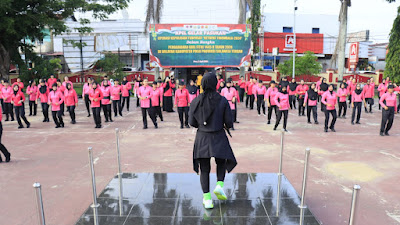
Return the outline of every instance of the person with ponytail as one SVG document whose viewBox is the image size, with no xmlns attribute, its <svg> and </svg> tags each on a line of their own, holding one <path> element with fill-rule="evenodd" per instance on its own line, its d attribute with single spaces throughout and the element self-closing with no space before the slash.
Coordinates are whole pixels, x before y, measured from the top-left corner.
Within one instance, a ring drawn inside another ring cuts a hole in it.
<svg viewBox="0 0 400 225">
<path fill-rule="evenodd" d="M 90 93 L 93 80 L 93 79 L 89 77 L 87 83 L 84 84 L 83 88 L 82 97 L 84 100 L 85 104 L 88 114 L 87 118 L 91 116 L 90 109 L 90 105 L 91 103 L 89 97 L 89 93 Z"/>
<path fill-rule="evenodd" d="M 3 145 L 1 140 L 2 138 L 3 129 L 2 124 L 2 110 L 0 106 L 0 150 L 3 154 L 5 157 L 5 162 L 10 162 L 11 158 L 11 154 L 10 153 L 4 145 Z M 0 156 L 0 163 L 4 162 L 3 161 L 1 155 Z"/>
<path fill-rule="evenodd" d="M 270 83 L 270 87 L 268 88 L 266 93 L 264 97 L 267 102 L 268 108 L 268 120 L 267 124 L 270 124 L 271 122 L 272 112 L 274 109 L 276 118 L 277 116 L 277 110 L 275 98 L 275 95 L 279 92 L 277 87 L 275 81 L 272 80 Z"/>
<path fill-rule="evenodd" d="M 283 128 L 287 133 L 287 126 L 288 114 L 288 110 L 290 106 L 289 101 L 289 95 L 287 91 L 287 86 L 283 85 L 281 88 L 280 92 L 279 92 L 275 95 L 274 100 L 275 101 L 277 105 L 278 111 L 277 119 L 274 128 L 274 130 L 276 130 L 281 120 L 283 114 L 284 118 Z"/>
<path fill-rule="evenodd" d="M 382 110 L 382 118 L 381 122 L 380 135 L 383 136 L 389 136 L 389 133 L 388 133 L 391 128 L 393 124 L 394 118 L 394 114 L 397 114 L 397 102 L 396 95 L 394 92 L 394 87 L 391 83 L 387 88 L 387 93 L 383 94 L 379 102 L 383 109 Z"/>
<path fill-rule="evenodd" d="M 42 110 L 42 111 L 44 118 L 43 122 L 49 122 L 49 106 L 48 102 L 49 96 L 49 89 L 46 84 L 46 80 L 44 79 L 40 79 L 39 81 L 38 90 L 36 98 L 36 104 L 38 104 L 38 99 L 40 99 Z"/>
<path fill-rule="evenodd" d="M 73 124 L 77 123 L 76 122 L 75 108 L 78 107 L 78 99 L 76 91 L 73 88 L 72 84 L 67 82 L 66 85 L 66 89 L 64 92 L 65 99 L 65 103 L 67 107 L 67 111 L 69 112 L 71 119 L 71 123 Z"/>
<path fill-rule="evenodd" d="M 297 96 L 299 104 L 298 115 L 299 116 L 305 116 L 305 107 L 303 106 L 305 101 L 304 100 L 305 94 L 308 90 L 309 88 L 305 83 L 303 79 L 302 78 L 300 85 L 297 86 L 296 91 Z"/>
<path fill-rule="evenodd" d="M 107 80 L 103 80 L 102 84 L 100 88 L 103 94 L 103 100 L 102 98 L 101 103 L 103 110 L 103 111 L 105 118 L 105 122 L 113 122 L 112 117 L 112 113 L 111 106 L 112 102 L 111 97 L 111 92 L 112 88 Z"/>
<path fill-rule="evenodd" d="M 217 165 L 217 185 L 213 192 L 219 200 L 227 200 L 227 197 L 223 189 L 225 176 L 226 171 L 230 172 L 236 167 L 237 162 L 227 137 L 225 131 L 229 134 L 229 129 L 233 127 L 233 122 L 231 109 L 228 100 L 216 92 L 217 79 L 215 74 L 207 73 L 202 80 L 202 85 L 204 92 L 194 99 L 190 106 L 189 115 L 189 122 L 192 127 L 198 128 L 194 144 L 193 153 L 193 169 L 198 175 L 200 171 L 200 181 L 203 192 L 203 204 L 206 209 L 210 209 L 214 207 L 211 196 L 210 189 L 210 184 L 211 158 L 214 157 Z"/>
<path fill-rule="evenodd" d="M 262 115 L 261 114 L 261 108 L 264 116 L 266 116 L 265 100 L 264 97 L 267 91 L 266 87 L 263 85 L 263 81 L 260 79 L 258 82 L 258 84 L 254 90 L 254 94 L 256 103 L 257 103 L 257 108 L 258 116 Z"/>
<path fill-rule="evenodd" d="M 337 101 L 337 96 L 336 92 L 333 91 L 334 88 L 332 84 L 330 84 L 328 88 L 328 92 L 327 90 L 322 96 L 321 102 L 326 106 L 325 113 L 325 126 L 324 131 L 328 133 L 329 114 L 332 114 L 333 119 L 329 127 L 330 128 L 332 132 L 336 132 L 334 127 L 337 117 L 336 107 Z"/>
<path fill-rule="evenodd" d="M 130 101 L 130 91 L 132 88 L 130 81 L 129 83 L 126 77 L 123 77 L 123 80 L 121 85 L 122 87 L 122 103 L 121 110 L 123 110 L 126 101 L 127 111 L 129 111 Z"/>
<path fill-rule="evenodd" d="M 29 116 L 36 116 L 37 114 L 37 106 L 36 101 L 38 92 L 38 88 L 36 85 L 36 84 L 35 80 L 31 80 L 27 88 L 26 93 L 27 94 L 29 95 Z"/>
<path fill-rule="evenodd" d="M 114 85 L 111 89 L 111 98 L 113 106 L 114 112 L 114 117 L 117 117 L 119 112 L 119 114 L 122 117 L 121 97 L 122 92 L 122 88 L 119 84 L 119 80 L 115 78 Z"/>
<path fill-rule="evenodd" d="M 351 105 L 353 109 L 352 114 L 352 118 L 351 122 L 354 126 L 355 115 L 357 110 L 357 117 L 356 124 L 360 124 L 360 119 L 362 110 L 362 103 L 364 102 L 365 105 L 365 99 L 363 90 L 361 89 L 361 85 L 359 84 L 357 84 L 355 91 L 351 94 L 352 98 Z"/>
<path fill-rule="evenodd" d="M 102 92 L 98 86 L 97 82 L 93 82 L 92 85 L 92 89 L 90 92 L 89 97 L 91 101 L 91 106 L 95 124 L 96 124 L 96 127 L 94 128 L 101 128 L 101 118 L 100 114 L 101 110 L 101 101 L 103 98 L 104 97 Z"/>
<path fill-rule="evenodd" d="M 30 126 L 30 124 L 28 120 L 26 119 L 25 114 L 24 104 L 23 104 L 25 100 L 25 96 L 23 92 L 20 90 L 20 86 L 18 84 L 14 84 L 13 89 L 13 93 L 11 96 L 11 104 L 15 105 L 14 106 L 15 114 L 19 125 L 18 129 L 24 128 L 23 124 L 22 123 L 21 118 L 23 119 L 28 129 Z"/>
<path fill-rule="evenodd" d="M 293 81 L 289 83 L 288 94 L 289 92 L 289 99 L 290 109 L 296 109 L 296 96 L 297 92 L 296 94 L 297 86 L 298 86 L 294 77 L 292 80 Z"/>
<path fill-rule="evenodd" d="M 52 112 L 52 116 L 55 124 L 56 124 L 56 128 L 64 127 L 64 124 L 62 116 L 61 106 L 64 102 L 64 96 L 62 92 L 58 90 L 58 86 L 56 82 L 52 85 L 52 89 L 49 94 L 48 99 L 48 103 L 51 107 Z"/>
<path fill-rule="evenodd" d="M 307 105 L 307 115 L 308 123 L 311 124 L 311 110 L 312 112 L 315 125 L 316 124 L 318 124 L 317 115 L 317 107 L 318 95 L 318 91 L 315 83 L 312 83 L 309 90 L 305 93 L 304 103 L 303 106 L 306 107 Z"/>
<path fill-rule="evenodd" d="M 341 82 L 343 83 L 340 83 L 340 88 L 339 88 L 337 93 L 339 98 L 339 113 L 338 115 L 340 119 L 341 114 L 343 118 L 346 118 L 347 107 L 347 103 L 346 100 L 349 94 L 347 89 L 346 86 L 347 84 L 345 82 Z M 342 111 L 343 111 L 343 115 L 342 115 Z"/>
<path fill-rule="evenodd" d="M 151 100 L 153 91 L 151 87 L 149 86 L 148 85 L 148 80 L 146 77 L 143 81 L 143 85 L 139 88 L 138 92 L 138 96 L 140 100 L 140 104 L 142 113 L 143 126 L 143 130 L 148 128 L 147 123 L 147 114 L 148 114 L 154 125 L 157 130 L 158 126 L 158 123 L 157 125 L 156 117 L 152 110 L 150 110 L 151 106 Z"/>
</svg>

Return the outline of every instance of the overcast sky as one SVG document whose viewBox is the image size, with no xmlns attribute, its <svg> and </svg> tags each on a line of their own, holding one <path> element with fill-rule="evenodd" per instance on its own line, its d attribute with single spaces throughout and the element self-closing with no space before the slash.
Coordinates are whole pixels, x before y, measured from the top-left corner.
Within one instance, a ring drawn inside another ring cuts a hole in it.
<svg viewBox="0 0 400 225">
<path fill-rule="evenodd" d="M 349 9 L 348 32 L 353 32 L 365 30 L 370 30 L 370 40 L 377 42 L 384 42 L 388 40 L 388 36 L 397 13 L 397 8 L 400 4 L 400 0 L 395 3 L 390 4 L 383 0 L 352 0 L 352 5 Z M 299 14 L 321 14 L 338 15 L 340 10 L 340 0 L 298 0 L 297 2 Z M 262 5 L 265 5 L 264 12 L 271 13 L 293 13 L 293 6 L 294 0 L 262 0 Z M 147 0 L 131 0 L 129 7 L 124 15 L 130 19 L 138 19 L 145 20 L 145 15 L 147 4 Z M 113 19 L 118 19 L 122 18 L 123 13 L 118 13 L 117 15 L 110 17 Z M 182 0 L 183 5 L 193 1 L 186 0 Z M 164 0 L 165 5 L 169 0 Z"/>
</svg>

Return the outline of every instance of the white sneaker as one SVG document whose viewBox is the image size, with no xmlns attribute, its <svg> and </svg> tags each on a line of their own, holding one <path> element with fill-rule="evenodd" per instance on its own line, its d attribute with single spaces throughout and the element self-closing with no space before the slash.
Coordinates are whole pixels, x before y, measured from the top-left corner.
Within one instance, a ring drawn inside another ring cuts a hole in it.
<svg viewBox="0 0 400 225">
<path fill-rule="evenodd" d="M 203 204 L 206 210 L 207 209 L 213 209 L 214 206 L 212 200 L 205 200 L 203 197 Z"/>
<path fill-rule="evenodd" d="M 219 200 L 227 200 L 227 197 L 223 189 L 220 185 L 217 185 L 213 192 L 214 192 L 215 196 L 216 195 Z"/>
</svg>

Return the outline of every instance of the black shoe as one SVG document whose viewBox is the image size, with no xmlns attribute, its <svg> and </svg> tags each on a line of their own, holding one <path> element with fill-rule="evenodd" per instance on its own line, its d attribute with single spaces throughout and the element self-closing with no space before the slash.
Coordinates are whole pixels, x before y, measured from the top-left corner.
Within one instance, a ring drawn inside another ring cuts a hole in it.
<svg viewBox="0 0 400 225">
<path fill-rule="evenodd" d="M 50 122 L 50 120 L 48 118 L 46 122 Z"/>
<path fill-rule="evenodd" d="M 76 124 L 76 121 L 74 120 L 70 123 L 75 124 Z"/>
<path fill-rule="evenodd" d="M 20 129 L 24 128 L 24 126 L 19 126 L 18 129 Z"/>
<path fill-rule="evenodd" d="M 164 121 L 163 118 L 160 118 L 161 121 Z"/>
<path fill-rule="evenodd" d="M 239 121 L 235 121 L 234 123 L 241 123 Z"/>
<path fill-rule="evenodd" d="M 365 113 L 368 113 L 367 109 L 365 109 Z"/>
<path fill-rule="evenodd" d="M 311 121 L 308 121 L 308 124 L 312 124 Z"/>
<path fill-rule="evenodd" d="M 357 124 L 361 124 L 358 120 L 356 123 Z"/>
<path fill-rule="evenodd" d="M 60 128 L 62 126 L 58 125 L 54 128 Z"/>
<path fill-rule="evenodd" d="M 283 130 L 286 132 L 288 132 L 288 130 L 286 129 Z"/>
<path fill-rule="evenodd" d="M 352 121 L 351 124 L 354 125 L 356 124 Z"/>
<path fill-rule="evenodd" d="M 148 127 L 146 126 L 144 126 L 143 129 L 148 129 Z"/>
<path fill-rule="evenodd" d="M 102 126 L 101 125 L 97 125 L 96 128 L 102 128 Z"/>
<path fill-rule="evenodd" d="M 126 110 L 129 112 L 129 109 Z"/>
<path fill-rule="evenodd" d="M 27 126 L 27 128 L 30 128 L 30 123 L 28 123 Z"/>
<path fill-rule="evenodd" d="M 87 117 L 90 117 L 92 115 L 90 114 L 89 113 Z"/>
<path fill-rule="evenodd" d="M 384 136 L 384 133 L 382 132 L 380 132 L 380 136 Z"/>
<path fill-rule="evenodd" d="M 385 132 L 385 136 L 390 136 L 388 132 Z"/>
<path fill-rule="evenodd" d="M 299 118 L 301 115 L 302 114 L 298 114 Z"/>
<path fill-rule="evenodd" d="M 269 122 L 268 120 L 267 124 L 271 124 L 270 120 Z"/>
<path fill-rule="evenodd" d="M 111 118 L 110 121 L 110 122 L 114 122 Z"/>
<path fill-rule="evenodd" d="M 372 110 L 371 112 L 370 110 L 369 113 L 373 114 Z"/>
<path fill-rule="evenodd" d="M 11 155 L 10 152 L 7 157 L 6 155 L 5 162 L 10 162 L 11 158 L 10 159 Z"/>
<path fill-rule="evenodd" d="M 304 112 L 302 115 L 303 116 L 305 116 Z"/>
<path fill-rule="evenodd" d="M 182 126 L 181 124 L 180 129 L 183 129 L 183 125 Z"/>
<path fill-rule="evenodd" d="M 190 126 L 189 125 L 185 125 L 186 128 L 190 128 Z"/>
<path fill-rule="evenodd" d="M 319 124 L 319 122 L 317 121 L 315 121 L 314 124 Z"/>
<path fill-rule="evenodd" d="M 277 130 L 277 129 L 276 125 L 273 129 L 273 130 Z"/>
<path fill-rule="evenodd" d="M 29 116 L 32 116 L 32 114 L 29 114 Z"/>
<path fill-rule="evenodd" d="M 62 122 L 61 127 L 64 128 L 64 123 L 63 124 Z"/>
<path fill-rule="evenodd" d="M 334 128 L 330 128 L 332 132 L 336 132 Z"/>
<path fill-rule="evenodd" d="M 123 117 L 122 113 L 118 114 L 122 117 Z"/>
<path fill-rule="evenodd" d="M 47 122 L 47 119 L 44 119 L 43 122 Z"/>
<path fill-rule="evenodd" d="M 9 121 L 9 119 L 4 120 L 7 121 Z"/>
<path fill-rule="evenodd" d="M 234 127 L 230 128 L 234 131 L 235 130 Z"/>
<path fill-rule="evenodd" d="M 155 126 L 155 129 L 158 129 L 158 124 L 153 125 Z"/>
<path fill-rule="evenodd" d="M 110 120 L 105 120 L 106 123 L 110 122 L 108 121 Z"/>
<path fill-rule="evenodd" d="M 328 132 L 328 129 L 326 128 L 325 127 L 324 132 Z"/>
<path fill-rule="evenodd" d="M 14 121 L 13 117 L 11 120 L 12 121 Z"/>
</svg>

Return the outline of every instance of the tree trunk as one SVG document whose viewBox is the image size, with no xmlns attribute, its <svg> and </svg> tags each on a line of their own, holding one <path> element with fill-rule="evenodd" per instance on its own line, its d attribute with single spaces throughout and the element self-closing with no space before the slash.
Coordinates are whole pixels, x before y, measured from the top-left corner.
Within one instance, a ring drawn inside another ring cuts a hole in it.
<svg viewBox="0 0 400 225">
<path fill-rule="evenodd" d="M 9 77 L 10 63 L 10 54 L 8 50 L 6 49 L 2 43 L 0 43 L 0 77 L 6 79 L 10 78 Z"/>
</svg>

